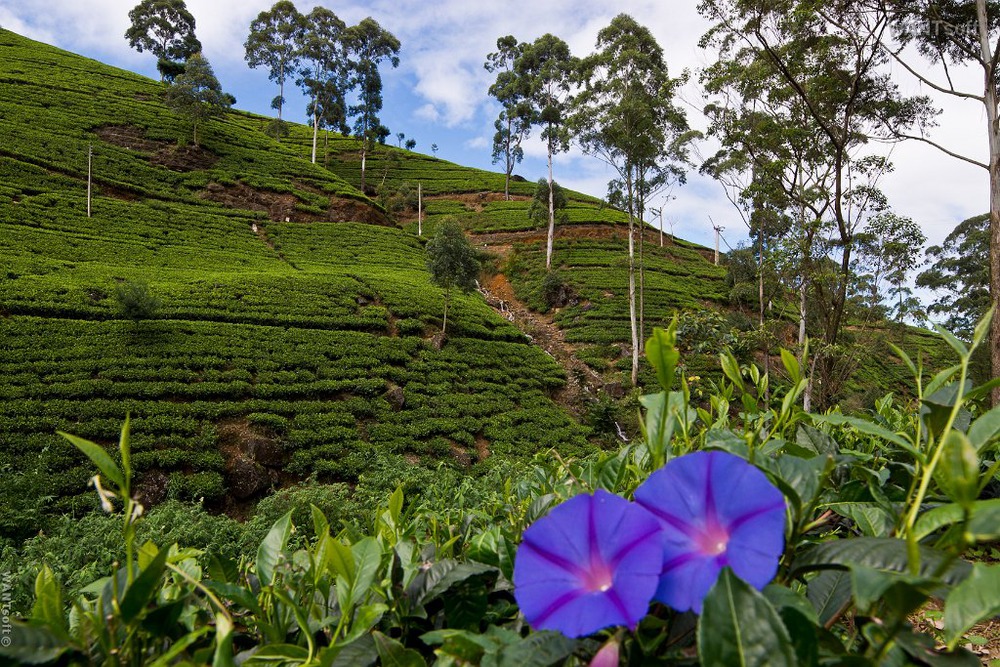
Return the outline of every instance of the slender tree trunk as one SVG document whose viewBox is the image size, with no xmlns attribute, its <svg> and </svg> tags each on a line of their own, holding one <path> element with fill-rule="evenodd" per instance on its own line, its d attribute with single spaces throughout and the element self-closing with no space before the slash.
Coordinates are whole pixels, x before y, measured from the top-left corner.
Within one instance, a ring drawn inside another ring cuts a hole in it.
<svg viewBox="0 0 1000 667">
<path fill-rule="evenodd" d="M 554 194 L 552 140 L 548 140 L 548 163 L 549 213 L 547 243 L 546 258 L 546 269 L 550 271 L 552 261 L 554 237 Z"/>
<path fill-rule="evenodd" d="M 1000 118 L 998 118 L 998 99 L 993 66 L 993 51 L 990 47 L 989 25 L 985 0 L 976 0 L 978 30 L 985 71 L 984 82 L 984 102 L 986 109 L 990 155 L 989 165 L 990 185 L 990 286 L 991 304 L 995 311 L 1000 307 Z M 1000 316 L 995 312 L 990 329 L 990 349 L 992 378 L 1000 377 Z M 991 391 L 991 403 L 995 406 L 1000 405 L 1000 386 Z"/>
<path fill-rule="evenodd" d="M 512 121 L 509 116 L 509 112 L 508 111 L 507 125 L 508 133 L 506 139 L 506 156 L 505 189 L 505 201 L 510 201 L 509 185 L 514 163 L 511 133 L 512 127 Z"/>
<path fill-rule="evenodd" d="M 764 279 L 764 251 L 765 237 L 762 230 L 760 243 L 758 269 L 759 316 L 762 339 L 764 371 L 765 375 L 769 375 L 770 363 L 770 352 L 765 327 Z M 769 388 L 765 393 L 765 397 L 769 397 Z"/>
<path fill-rule="evenodd" d="M 279 67 L 279 82 L 278 113 L 277 119 L 279 122 L 279 130 L 276 133 L 280 142 L 280 122 L 282 118 L 283 96 L 284 74 L 284 61 L 282 61 Z"/>
<path fill-rule="evenodd" d="M 418 182 L 418 236 L 422 236 L 422 184 Z"/>
<path fill-rule="evenodd" d="M 362 138 L 361 159 L 361 178 L 360 187 L 361 191 L 365 194 L 365 182 L 366 160 L 366 145 L 365 147 L 366 140 Z"/>
<path fill-rule="evenodd" d="M 87 217 L 91 218 L 92 188 L 92 158 L 93 154 L 92 143 L 88 148 L 88 162 L 87 185 Z"/>
<path fill-rule="evenodd" d="M 442 333 L 446 333 L 448 312 L 449 305 L 450 299 L 450 286 L 446 288 L 445 298 L 444 315 L 443 322 Z"/>
<path fill-rule="evenodd" d="M 645 227 L 643 219 L 644 205 L 640 202 L 638 209 L 638 223 L 640 232 L 639 241 L 639 340 L 644 342 L 646 338 L 644 326 L 644 245 Z"/>
<path fill-rule="evenodd" d="M 802 278 L 799 291 L 799 319 L 798 346 L 804 346 L 806 339 L 806 323 L 807 301 L 807 294 L 808 286 L 804 275 Z"/>
<path fill-rule="evenodd" d="M 314 102 L 314 108 L 313 131 L 314 129 L 312 148 L 312 163 L 316 165 L 317 157 L 318 133 L 319 123 L 319 117 L 316 100 Z"/>
<path fill-rule="evenodd" d="M 626 185 L 628 193 L 629 204 L 628 239 L 628 277 L 629 281 L 628 290 L 631 338 L 632 342 L 632 358 L 631 381 L 633 386 L 637 385 L 639 364 L 640 346 L 637 324 L 635 266 L 635 248 L 634 231 L 635 223 L 634 219 L 633 190 L 631 179 L 631 174 L 628 175 Z"/>
</svg>

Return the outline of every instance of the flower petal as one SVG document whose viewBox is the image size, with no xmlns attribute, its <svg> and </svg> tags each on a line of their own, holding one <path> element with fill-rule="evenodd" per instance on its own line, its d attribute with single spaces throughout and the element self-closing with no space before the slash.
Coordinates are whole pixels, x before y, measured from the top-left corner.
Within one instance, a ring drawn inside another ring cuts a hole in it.
<svg viewBox="0 0 1000 667">
<path fill-rule="evenodd" d="M 724 452 L 694 452 L 672 460 L 649 477 L 635 492 L 635 501 L 659 517 L 664 528 L 664 549 L 662 573 L 655 599 L 681 611 L 692 609 L 700 613 L 702 602 L 723 567 L 730 564 L 737 576 L 760 590 L 775 576 L 784 545 L 785 499 L 760 470 L 738 457 Z"/>
<path fill-rule="evenodd" d="M 516 555 L 514 573 L 515 597 L 529 623 L 535 628 L 558 630 L 571 637 L 585 636 L 605 627 L 620 625 L 634 627 L 646 613 L 658 581 L 662 559 L 661 534 L 658 520 L 639 506 L 600 489 L 593 495 L 579 495 L 561 504 L 526 530 Z"/>
</svg>

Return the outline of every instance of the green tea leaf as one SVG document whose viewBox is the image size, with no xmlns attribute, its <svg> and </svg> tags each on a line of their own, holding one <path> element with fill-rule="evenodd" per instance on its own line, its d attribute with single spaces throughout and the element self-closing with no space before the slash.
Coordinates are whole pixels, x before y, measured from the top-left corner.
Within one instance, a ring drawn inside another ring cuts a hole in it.
<svg viewBox="0 0 1000 667">
<path fill-rule="evenodd" d="M 950 648 L 954 648 L 965 633 L 977 623 L 1000 614 L 1000 565 L 990 565 L 978 563 L 973 566 L 972 571 L 968 578 L 953 589 L 946 599 L 944 616 L 945 636 Z"/>
<path fill-rule="evenodd" d="M 969 440 L 978 452 L 980 451 L 995 438 L 1000 431 L 1000 405 L 993 408 L 976 419 L 970 426 L 967 433 Z"/>
<path fill-rule="evenodd" d="M 906 543 L 903 539 L 889 538 L 861 537 L 848 539 L 840 539 L 819 544 L 803 552 L 792 564 L 790 576 L 794 577 L 808 571 L 830 569 L 843 569 L 857 564 L 877 569 L 903 572 L 908 570 L 908 555 Z M 953 560 L 947 553 L 921 545 L 920 550 L 921 561 L 920 576 L 927 577 L 937 574 L 938 568 Z M 939 576 L 948 583 L 956 584 L 968 576 L 971 567 L 967 562 L 959 560 L 950 564 Z"/>
<path fill-rule="evenodd" d="M 964 433 L 951 429 L 946 435 L 942 444 L 943 451 L 934 476 L 940 487 L 953 502 L 970 509 L 979 495 L 979 461 L 975 448 Z"/>
<path fill-rule="evenodd" d="M 415 650 L 406 648 L 399 642 L 378 631 L 373 631 L 377 651 L 383 667 L 426 667 L 426 663 L 420 654 Z"/>
<path fill-rule="evenodd" d="M 124 476 L 119 467 L 103 447 L 88 440 L 60 431 L 58 433 L 69 441 L 90 459 L 104 477 L 114 483 L 118 489 L 124 489 L 126 485 Z"/>
<path fill-rule="evenodd" d="M 656 373 L 657 379 L 664 392 L 669 392 L 674 381 L 676 368 L 681 355 L 676 347 L 676 330 L 677 322 L 676 317 L 667 330 L 654 328 L 652 336 L 647 341 L 645 350 L 646 356 Z"/>
<path fill-rule="evenodd" d="M 166 563 L 169 553 L 169 549 L 161 549 L 147 567 L 143 568 L 127 589 L 121 603 L 120 608 L 122 619 L 126 622 L 130 622 L 142 612 L 159 589 L 162 576 L 166 568 Z"/>
<path fill-rule="evenodd" d="M 780 352 L 783 365 L 788 373 L 793 385 L 798 384 L 802 379 L 801 367 L 797 358 L 788 350 L 784 348 L 781 348 Z"/>
<path fill-rule="evenodd" d="M 291 510 L 275 522 L 258 549 L 256 561 L 256 571 L 262 585 L 270 585 L 274 580 L 274 570 L 280 559 L 289 539 L 291 532 Z"/>
<path fill-rule="evenodd" d="M 31 618 L 44 624 L 57 636 L 64 640 L 68 640 L 69 636 L 67 630 L 63 607 L 61 589 L 52 570 L 48 565 L 44 563 L 36 578 L 34 590 L 35 600 L 31 614 Z"/>
<path fill-rule="evenodd" d="M 14 664 L 37 665 L 54 662 L 57 658 L 71 650 L 71 646 L 47 628 L 25 625 L 16 622 L 10 624 L 10 633 L 4 635 L 11 643 L 0 642 L 0 657 L 12 660 Z"/>
<path fill-rule="evenodd" d="M 826 570 L 821 572 L 809 581 L 807 588 L 807 598 L 816 610 L 816 615 L 820 623 L 825 625 L 842 612 L 850 602 L 852 592 L 850 574 L 845 570 Z"/>
<path fill-rule="evenodd" d="M 814 422 L 827 423 L 837 426 L 848 425 L 865 434 L 872 435 L 897 445 L 905 450 L 922 462 L 924 458 L 923 454 L 905 437 L 886 428 L 864 419 L 836 414 L 829 414 L 825 415 L 812 415 Z M 888 449 L 883 445 L 879 444 L 884 449 Z"/>
<path fill-rule="evenodd" d="M 697 639 L 700 661 L 705 665 L 792 667 L 797 663 L 789 634 L 779 615 L 763 595 L 734 575 L 731 568 L 725 567 L 704 601 L 702 613 L 698 621 Z"/>
</svg>

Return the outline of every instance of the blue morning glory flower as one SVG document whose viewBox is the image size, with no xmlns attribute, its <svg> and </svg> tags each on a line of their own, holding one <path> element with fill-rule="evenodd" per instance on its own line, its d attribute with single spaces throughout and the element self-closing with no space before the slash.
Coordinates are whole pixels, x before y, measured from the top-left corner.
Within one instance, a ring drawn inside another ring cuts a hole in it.
<svg viewBox="0 0 1000 667">
<path fill-rule="evenodd" d="M 660 524 L 656 517 L 640 507 L 606 491 L 599 490 L 593 495 L 578 495 L 559 505 L 528 528 L 516 553 L 514 572 L 515 597 L 526 619 L 536 629 L 557 630 L 570 637 L 584 637 L 606 627 L 623 625 L 632 628 L 646 615 L 660 576 L 663 548 Z"/>
<path fill-rule="evenodd" d="M 664 531 L 661 575 L 655 599 L 679 611 L 693 610 L 700 614 L 703 600 L 724 566 L 730 566 L 736 575 L 759 590 L 773 580 L 784 546 L 785 502 L 781 493 L 760 470 L 737 456 L 718 451 L 692 453 L 672 460 L 649 477 L 635 492 L 636 502 L 660 518 Z"/>
</svg>

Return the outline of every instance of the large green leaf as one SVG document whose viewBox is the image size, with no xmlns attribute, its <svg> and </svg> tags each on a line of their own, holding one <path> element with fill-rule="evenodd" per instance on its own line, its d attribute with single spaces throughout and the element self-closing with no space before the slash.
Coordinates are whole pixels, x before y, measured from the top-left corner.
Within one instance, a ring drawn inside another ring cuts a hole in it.
<svg viewBox="0 0 1000 667">
<path fill-rule="evenodd" d="M 58 637 L 64 640 L 69 639 L 62 601 L 61 589 L 52 570 L 48 565 L 44 564 L 36 577 L 35 586 L 35 600 L 31 615 L 32 619 L 42 623 Z"/>
<path fill-rule="evenodd" d="M 944 616 L 945 636 L 950 648 L 954 648 L 965 632 L 977 623 L 1000 614 L 1000 565 L 992 565 L 978 563 L 973 566 L 972 571 L 968 578 L 953 589 L 946 599 Z"/>
<path fill-rule="evenodd" d="M 1000 433 L 1000 405 L 994 407 L 976 419 L 970 426 L 968 430 L 968 439 L 979 452 Z"/>
<path fill-rule="evenodd" d="M 820 423 L 826 423 L 837 426 L 849 425 L 861 432 L 895 444 L 915 456 L 918 460 L 923 461 L 924 457 L 907 438 L 884 427 L 864 419 L 836 414 L 812 415 L 813 420 Z M 885 449 L 886 445 L 879 445 Z"/>
<path fill-rule="evenodd" d="M 496 573 L 497 569 L 478 563 L 460 563 L 454 560 L 447 559 L 436 562 L 416 575 L 407 589 L 407 596 L 417 604 L 424 605 L 446 592 L 453 586 L 472 577 L 490 573 Z"/>
<path fill-rule="evenodd" d="M 126 485 L 124 475 L 119 467 L 103 447 L 88 440 L 60 431 L 58 433 L 69 441 L 90 459 L 104 477 L 111 481 L 120 489 L 124 489 Z"/>
<path fill-rule="evenodd" d="M 166 567 L 166 563 L 169 553 L 169 549 L 161 549 L 147 566 L 143 568 L 127 589 L 121 602 L 120 609 L 123 620 L 129 622 L 138 616 L 147 605 L 159 589 L 161 579 Z"/>
<path fill-rule="evenodd" d="M 406 648 L 399 642 L 376 630 L 373 634 L 377 651 L 383 667 L 426 667 L 426 663 L 420 654 L 415 650 Z"/>
<path fill-rule="evenodd" d="M 837 502 L 824 505 L 841 516 L 851 519 L 862 534 L 867 537 L 887 537 L 894 527 L 894 518 L 884 509 L 873 503 L 851 502 Z"/>
<path fill-rule="evenodd" d="M 544 631 L 535 632 L 520 640 L 502 647 L 498 653 L 494 664 L 498 667 L 546 667 L 550 665 L 560 664 L 564 660 L 571 655 L 578 645 L 577 641 L 566 637 L 559 632 Z M 483 664 L 490 664 L 486 660 Z"/>
<path fill-rule="evenodd" d="M 256 571 L 262 585 L 269 585 L 273 582 L 275 568 L 281 558 L 291 533 L 291 510 L 275 522 L 258 549 L 256 561 Z"/>
<path fill-rule="evenodd" d="M 833 438 L 826 433 L 807 424 L 800 424 L 796 432 L 796 444 L 801 447 L 817 454 L 832 455 L 836 455 L 839 451 L 839 446 Z"/>
<path fill-rule="evenodd" d="M 646 356 L 656 373 L 657 379 L 664 392 L 669 392 L 673 384 L 676 368 L 680 358 L 680 354 L 676 347 L 676 318 L 667 330 L 654 328 L 652 335 L 647 342 L 645 350 Z"/>
<path fill-rule="evenodd" d="M 775 609 L 762 594 L 741 580 L 727 567 L 723 571 L 705 599 L 698 625 L 697 638 L 699 656 L 702 664 L 746 667 L 757 666 L 779 667 L 796 665 L 796 659 L 788 631 Z"/>
<path fill-rule="evenodd" d="M 908 570 L 908 553 L 905 541 L 893 538 L 862 537 L 835 540 L 817 545 L 807 550 L 792 563 L 791 575 L 796 576 L 808 571 L 828 569 L 843 569 L 856 564 L 878 569 L 903 572 Z M 921 559 L 920 576 L 927 577 L 935 574 L 942 565 L 952 560 L 948 554 L 922 545 L 919 551 Z M 960 560 L 949 565 L 940 575 L 943 580 L 955 585 L 969 575 L 971 565 Z"/>
<path fill-rule="evenodd" d="M 9 633 L 2 635 L 11 641 L 0 641 L 0 658 L 9 659 L 13 664 L 36 665 L 43 664 L 55 661 L 60 656 L 72 650 L 72 646 L 57 636 L 46 628 L 26 625 L 18 623 L 11 623 L 9 627 Z M 0 663 L 11 664 L 1 659 Z"/>
<path fill-rule="evenodd" d="M 826 625 L 843 611 L 850 603 L 852 591 L 850 574 L 846 571 L 842 570 L 826 570 L 820 572 L 807 583 L 807 598 L 813 606 L 820 624 Z"/>
<path fill-rule="evenodd" d="M 265 666 L 280 667 L 287 665 L 299 665 L 307 661 L 309 653 L 305 647 L 289 644 L 270 644 L 261 647 L 250 657 L 240 664 L 246 667 L 261 667 Z"/>
</svg>

